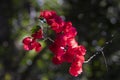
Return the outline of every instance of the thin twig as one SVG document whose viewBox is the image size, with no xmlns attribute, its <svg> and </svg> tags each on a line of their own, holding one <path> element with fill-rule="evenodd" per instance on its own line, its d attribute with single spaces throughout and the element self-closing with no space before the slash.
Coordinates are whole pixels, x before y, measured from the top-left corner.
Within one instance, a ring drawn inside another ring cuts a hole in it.
<svg viewBox="0 0 120 80">
<path fill-rule="evenodd" d="M 98 54 L 100 53 L 96 52 L 93 56 L 91 56 L 88 60 L 84 61 L 84 63 L 88 63 L 89 62 Z"/>
<path fill-rule="evenodd" d="M 109 44 L 113 42 L 113 40 L 117 38 L 116 36 L 115 38 L 115 34 L 117 34 L 117 32 L 113 35 L 112 36 L 113 38 L 105 43 L 105 45 L 101 48 L 96 51 L 94 55 L 89 58 L 88 60 L 84 61 L 84 63 L 88 63 L 89 62 L 98 54 L 101 54 L 99 53 L 100 51 L 103 56 L 105 61 L 106 67 L 108 70 L 107 65 L 107 61 L 103 52 L 104 48 Z M 120 35 L 119 33 L 118 35 Z"/>
<path fill-rule="evenodd" d="M 107 71 L 108 71 L 108 68 L 107 61 L 103 52 L 102 50 L 101 52 L 102 54 L 104 59 Z"/>
</svg>

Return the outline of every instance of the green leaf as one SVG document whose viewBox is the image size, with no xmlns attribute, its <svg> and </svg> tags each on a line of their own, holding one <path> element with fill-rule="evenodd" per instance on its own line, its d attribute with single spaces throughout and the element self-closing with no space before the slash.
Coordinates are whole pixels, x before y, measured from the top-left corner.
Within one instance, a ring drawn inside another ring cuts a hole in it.
<svg viewBox="0 0 120 80">
<path fill-rule="evenodd" d="M 42 28 L 38 25 L 36 26 L 34 26 L 31 30 L 32 33 L 34 33 L 38 31 L 38 30 Z"/>
</svg>

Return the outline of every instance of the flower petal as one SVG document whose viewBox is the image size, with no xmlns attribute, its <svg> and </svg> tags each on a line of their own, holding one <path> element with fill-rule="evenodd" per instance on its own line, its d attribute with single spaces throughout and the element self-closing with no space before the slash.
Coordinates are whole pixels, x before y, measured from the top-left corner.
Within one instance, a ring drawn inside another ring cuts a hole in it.
<svg viewBox="0 0 120 80">
<path fill-rule="evenodd" d="M 41 44 L 37 42 L 36 42 L 35 46 L 35 50 L 36 52 L 40 52 L 41 50 Z"/>
<path fill-rule="evenodd" d="M 31 37 L 27 37 L 25 38 L 24 38 L 22 42 L 25 44 L 29 44 L 32 40 Z"/>
</svg>

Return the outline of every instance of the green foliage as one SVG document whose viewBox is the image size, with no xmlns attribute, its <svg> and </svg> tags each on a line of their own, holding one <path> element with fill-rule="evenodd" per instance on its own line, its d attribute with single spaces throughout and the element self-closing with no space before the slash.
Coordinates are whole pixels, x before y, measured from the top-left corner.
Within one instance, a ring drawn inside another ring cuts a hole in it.
<svg viewBox="0 0 120 80">
<path fill-rule="evenodd" d="M 40 28 L 40 26 L 38 24 L 37 26 L 33 26 L 33 28 L 31 30 L 32 34 L 33 33 L 37 32 Z"/>
</svg>

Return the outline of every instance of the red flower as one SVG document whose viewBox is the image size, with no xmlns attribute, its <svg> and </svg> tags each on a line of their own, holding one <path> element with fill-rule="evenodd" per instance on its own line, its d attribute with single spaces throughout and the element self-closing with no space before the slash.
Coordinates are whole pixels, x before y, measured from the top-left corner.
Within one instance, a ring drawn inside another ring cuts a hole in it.
<svg viewBox="0 0 120 80">
<path fill-rule="evenodd" d="M 65 47 L 67 44 L 67 39 L 66 35 L 59 33 L 61 34 L 57 34 L 55 39 L 54 42 L 56 44 L 60 46 L 61 46 Z"/>
<path fill-rule="evenodd" d="M 27 37 L 23 39 L 24 49 L 26 50 L 30 50 L 35 49 L 36 52 L 39 52 L 41 50 L 41 46 L 40 43 L 37 42 L 33 39 L 29 37 Z"/>
<path fill-rule="evenodd" d="M 75 48 L 76 55 L 77 54 L 79 55 L 82 56 L 80 55 L 84 56 L 86 52 L 86 48 L 85 50 L 84 46 L 81 45 Z"/>
<path fill-rule="evenodd" d="M 52 62 L 55 64 L 60 64 L 64 62 L 72 63 L 71 64 L 71 65 L 69 69 L 69 72 L 71 75 L 76 77 L 77 76 L 80 74 L 81 74 L 82 70 L 82 66 L 84 61 L 84 56 L 86 52 L 86 50 L 84 46 L 80 45 L 78 45 L 78 43 L 75 38 L 77 34 L 77 30 L 76 29 L 72 24 L 71 22 L 67 22 L 63 21 L 61 17 L 56 14 L 56 12 L 52 11 L 45 10 L 45 11 L 40 12 L 40 14 L 39 18 L 44 19 L 46 20 L 47 24 L 49 24 L 51 31 L 52 29 L 55 33 L 55 38 L 53 42 L 49 47 L 50 50 L 54 53 L 54 57 L 52 58 Z M 39 29 L 39 30 L 32 34 L 32 38 L 30 37 L 26 37 L 23 41 L 25 51 L 26 50 L 30 50 L 35 49 L 36 52 L 39 52 L 41 49 L 41 44 L 36 41 L 37 39 L 41 39 L 43 37 L 43 33 L 42 29 Z M 44 31 L 44 26 L 43 29 Z"/>
<path fill-rule="evenodd" d="M 59 33 L 63 30 L 64 22 L 61 18 L 62 17 L 56 16 L 55 15 L 54 19 L 50 20 L 51 22 L 50 26 L 51 24 L 51 29 L 55 31 L 57 33 Z"/>
<path fill-rule="evenodd" d="M 27 50 L 32 50 L 34 47 L 35 46 L 33 40 L 29 37 L 27 37 L 23 39 L 24 49 Z"/>
<path fill-rule="evenodd" d="M 69 38 L 74 38 L 77 34 L 77 32 L 75 28 L 73 27 L 71 27 L 63 33 Z"/>
<path fill-rule="evenodd" d="M 61 17 L 59 17 L 54 11 L 50 11 L 46 10 L 44 12 L 43 10 L 40 14 L 40 18 L 41 17 L 45 18 L 47 22 L 51 27 L 51 29 L 57 33 L 59 33 L 63 30 L 64 22 Z"/>
<path fill-rule="evenodd" d="M 69 68 L 69 73 L 73 76 L 77 77 L 80 73 L 81 75 L 82 69 L 82 64 L 79 62 L 73 62 L 71 65 L 70 70 Z"/>
<path fill-rule="evenodd" d="M 64 62 L 67 62 L 72 63 L 74 59 L 76 54 L 73 49 L 68 47 L 67 51 L 66 52 L 63 56 Z"/>
<path fill-rule="evenodd" d="M 80 55 L 85 55 L 86 54 L 86 50 L 84 46 L 81 45 L 77 47 L 77 54 Z"/>
<path fill-rule="evenodd" d="M 54 43 L 50 45 L 49 48 L 55 55 L 60 56 L 61 56 L 65 53 L 64 48 L 65 47 L 59 46 L 55 43 Z"/>
<path fill-rule="evenodd" d="M 46 11 L 41 11 L 40 13 L 40 17 L 38 18 L 42 17 L 46 19 L 46 20 L 49 19 L 54 18 L 52 17 L 56 16 L 56 12 L 52 11 L 44 10 Z"/>
<path fill-rule="evenodd" d="M 71 75 L 77 77 L 80 73 L 81 75 L 82 69 L 82 65 L 84 61 L 84 56 L 82 56 L 76 55 L 76 56 L 70 67 L 69 72 Z"/>
<path fill-rule="evenodd" d="M 69 30 L 72 26 L 72 23 L 70 22 L 65 22 L 63 31 L 65 32 L 69 32 Z"/>
<path fill-rule="evenodd" d="M 32 38 L 33 37 L 36 39 L 41 39 L 43 35 L 42 34 L 42 30 L 40 28 L 38 31 L 32 34 Z"/>
<path fill-rule="evenodd" d="M 68 39 L 67 40 L 67 44 L 68 46 L 73 48 L 78 47 L 78 42 L 74 39 L 76 38 L 70 38 Z"/>
<path fill-rule="evenodd" d="M 41 50 L 41 44 L 37 42 L 35 44 L 35 48 L 34 48 L 36 52 L 40 52 Z"/>
<path fill-rule="evenodd" d="M 63 61 L 63 60 L 62 56 L 55 56 L 52 58 L 52 62 L 57 65 L 62 63 Z"/>
</svg>

